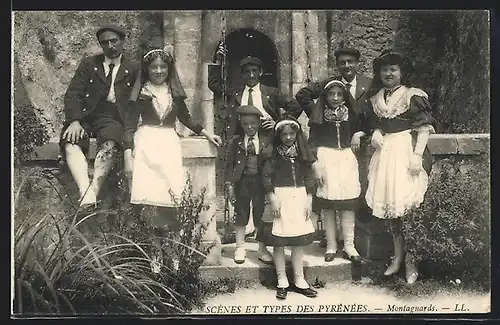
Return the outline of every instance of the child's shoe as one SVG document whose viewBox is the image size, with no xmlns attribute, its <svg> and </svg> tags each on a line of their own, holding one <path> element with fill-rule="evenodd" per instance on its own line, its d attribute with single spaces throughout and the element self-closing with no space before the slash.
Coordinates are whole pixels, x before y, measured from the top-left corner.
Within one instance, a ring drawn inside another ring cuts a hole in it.
<svg viewBox="0 0 500 325">
<path fill-rule="evenodd" d="M 245 259 L 246 253 L 245 249 L 242 245 L 241 247 L 237 247 L 236 252 L 235 250 L 234 260 L 236 264 L 241 264 L 245 262 Z"/>
<path fill-rule="evenodd" d="M 265 264 L 269 265 L 273 265 L 274 264 L 274 260 L 272 255 L 267 249 L 265 250 L 259 250 L 258 253 L 258 259 Z"/>
</svg>

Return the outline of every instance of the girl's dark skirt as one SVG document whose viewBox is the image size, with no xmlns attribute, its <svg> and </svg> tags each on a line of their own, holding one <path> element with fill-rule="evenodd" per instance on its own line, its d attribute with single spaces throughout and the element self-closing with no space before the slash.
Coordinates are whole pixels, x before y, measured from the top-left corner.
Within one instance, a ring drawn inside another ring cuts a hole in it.
<svg viewBox="0 0 500 325">
<path fill-rule="evenodd" d="M 257 241 L 262 242 L 267 246 L 281 247 L 288 246 L 306 246 L 312 243 L 315 239 L 315 233 L 312 233 L 304 235 L 291 237 L 279 237 L 272 234 L 273 222 L 261 222 L 259 226 L 256 238 Z"/>
<path fill-rule="evenodd" d="M 313 197 L 313 203 L 314 211 L 320 211 L 324 209 L 326 210 L 349 211 L 356 211 L 360 208 L 361 204 L 361 198 L 357 198 L 345 200 L 330 200 L 317 197 Z"/>
</svg>

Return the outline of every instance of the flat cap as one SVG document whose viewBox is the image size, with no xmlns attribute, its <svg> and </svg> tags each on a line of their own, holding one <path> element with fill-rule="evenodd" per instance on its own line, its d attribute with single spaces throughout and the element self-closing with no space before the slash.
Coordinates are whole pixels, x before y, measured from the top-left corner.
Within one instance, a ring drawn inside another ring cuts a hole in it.
<svg viewBox="0 0 500 325">
<path fill-rule="evenodd" d="M 97 30 L 96 35 L 99 39 L 99 35 L 104 32 L 107 31 L 112 31 L 116 33 L 122 37 L 123 39 L 125 36 L 125 31 L 120 27 L 116 25 L 112 24 L 108 24 L 103 26 L 102 26 Z"/>
<path fill-rule="evenodd" d="M 357 49 L 351 48 L 338 48 L 334 53 L 334 55 L 337 59 L 339 55 L 351 55 L 357 58 L 358 61 L 361 55 L 360 53 Z"/>
<path fill-rule="evenodd" d="M 240 61 L 240 67 L 242 67 L 245 65 L 254 65 L 260 67 L 262 66 L 262 64 L 261 60 L 255 57 L 249 56 L 248 56 L 244 58 Z"/>
<path fill-rule="evenodd" d="M 243 105 L 245 106 L 239 106 L 236 110 L 236 111 L 238 114 L 247 115 L 256 115 L 260 117 L 263 117 L 263 113 L 257 108 L 253 106 L 247 105 Z"/>
</svg>

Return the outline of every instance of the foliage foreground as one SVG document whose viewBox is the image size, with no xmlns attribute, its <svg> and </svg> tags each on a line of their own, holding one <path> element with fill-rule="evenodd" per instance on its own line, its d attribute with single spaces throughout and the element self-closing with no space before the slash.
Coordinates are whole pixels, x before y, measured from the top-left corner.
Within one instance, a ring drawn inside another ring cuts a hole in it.
<svg viewBox="0 0 500 325">
<path fill-rule="evenodd" d="M 176 217 L 180 221 L 181 231 L 175 233 L 167 229 L 160 233 L 162 240 L 161 253 L 164 257 L 160 272 L 154 273 L 151 266 L 154 258 L 153 239 L 159 233 L 150 226 L 149 210 L 134 207 L 127 203 L 126 190 L 122 188 L 115 203 L 116 208 L 106 209 L 99 208 L 95 211 L 87 212 L 76 209 L 73 203 L 71 212 L 56 208 L 56 212 L 44 211 L 44 205 L 25 194 L 33 177 L 46 188 L 54 189 L 61 202 L 65 196 L 61 192 L 61 184 L 51 171 L 39 170 L 22 178 L 16 188 L 14 219 L 14 256 L 15 264 L 14 313 L 19 316 L 89 314 L 181 314 L 199 306 L 209 287 L 200 279 L 198 271 L 211 245 L 202 245 L 202 237 L 209 220 L 203 221 L 201 216 L 206 207 L 204 203 L 205 189 L 195 195 L 189 177 L 181 198 L 177 199 Z"/>
</svg>

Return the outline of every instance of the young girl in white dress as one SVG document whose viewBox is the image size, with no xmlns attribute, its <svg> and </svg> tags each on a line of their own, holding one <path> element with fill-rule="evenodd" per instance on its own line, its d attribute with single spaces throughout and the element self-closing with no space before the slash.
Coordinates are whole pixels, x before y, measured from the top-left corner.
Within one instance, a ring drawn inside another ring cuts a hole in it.
<svg viewBox="0 0 500 325">
<path fill-rule="evenodd" d="M 278 281 L 276 295 L 277 299 L 286 299 L 289 283 L 286 275 L 284 246 L 291 246 L 291 259 L 295 278 L 293 290 L 308 297 L 316 297 L 317 292 L 309 286 L 304 277 L 303 266 L 304 247 L 314 241 L 315 231 L 311 218 L 312 196 L 315 190 L 315 181 L 311 165 L 315 160 L 302 134 L 300 126 L 296 119 L 292 117 L 283 117 L 275 124 L 275 135 L 272 147 L 268 146 L 264 149 L 262 173 L 264 189 L 270 206 L 271 214 L 274 218 L 272 223 L 261 222 L 261 238 L 266 245 L 273 246 L 275 267 Z"/>
<path fill-rule="evenodd" d="M 152 220 L 155 228 L 160 231 L 166 225 L 177 231 L 179 226 L 175 211 L 175 199 L 181 197 L 185 184 L 185 173 L 182 163 L 182 155 L 181 146 L 178 135 L 175 130 L 176 119 L 197 134 L 203 135 L 212 143 L 218 146 L 222 143 L 219 137 L 208 132 L 201 126 L 195 123 L 191 119 L 189 111 L 184 101 L 186 96 L 177 74 L 173 57 L 162 49 L 154 49 L 144 55 L 141 62 L 141 70 L 132 91 L 128 109 L 128 117 L 125 124 L 124 154 L 125 162 L 125 171 L 130 180 L 131 202 L 133 204 L 157 207 L 156 220 Z M 158 264 L 153 264 L 154 271 L 159 273 Z M 154 258 L 161 259 L 161 255 Z M 158 240 L 155 245 L 160 245 Z"/>
<path fill-rule="evenodd" d="M 332 80 L 325 85 L 311 115 L 309 123 L 310 129 L 309 143 L 317 157 L 317 162 L 314 167 L 317 175 L 319 184 L 316 194 L 317 206 L 322 210 L 327 246 L 325 257 L 325 262 L 333 261 L 337 253 L 336 226 L 336 217 L 340 217 L 344 242 L 343 255 L 354 263 L 360 264 L 363 260 L 357 251 L 354 244 L 355 232 L 355 213 L 359 206 L 359 198 L 361 191 L 358 168 L 358 162 L 354 152 L 360 148 L 350 144 L 357 143 L 364 132 L 360 132 L 360 121 L 347 104 L 346 99 L 348 95 L 344 83 L 339 80 Z"/>
<path fill-rule="evenodd" d="M 429 176 L 432 164 L 432 158 L 427 147 L 429 134 L 434 132 L 435 119 L 431 116 L 428 95 L 421 89 L 409 87 L 408 79 L 413 70 L 411 62 L 406 56 L 391 50 L 385 50 L 373 63 L 375 77 L 373 84 L 375 93 L 370 99 L 370 105 L 366 114 L 365 132 L 372 133 L 371 144 L 376 149 L 369 163 L 368 186 L 366 197 L 367 204 L 372 210 L 372 214 L 377 218 L 390 220 L 390 227 L 393 233 L 394 253 L 394 258 L 384 274 L 388 276 L 397 273 L 404 262 L 407 283 L 414 283 L 418 277 L 418 271 L 416 261 L 409 253 L 405 253 L 404 240 L 401 223 L 409 209 L 419 206 L 423 201 L 427 189 Z"/>
</svg>

